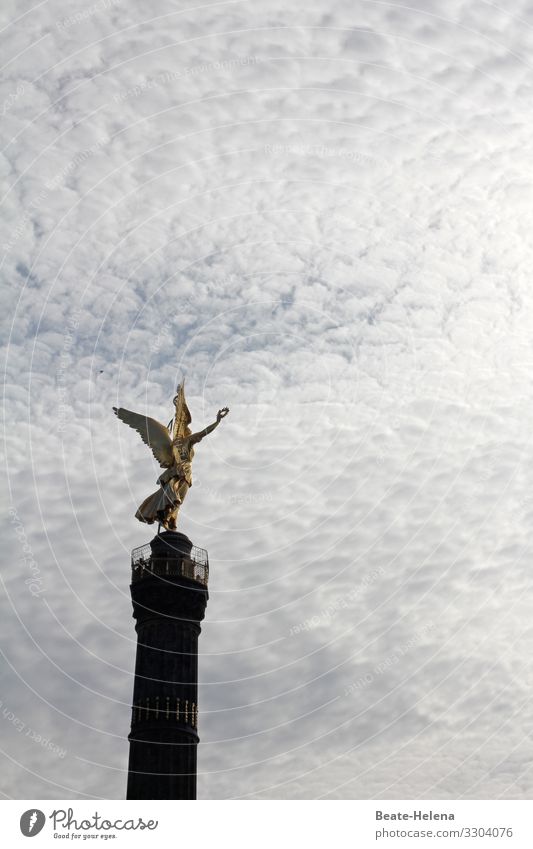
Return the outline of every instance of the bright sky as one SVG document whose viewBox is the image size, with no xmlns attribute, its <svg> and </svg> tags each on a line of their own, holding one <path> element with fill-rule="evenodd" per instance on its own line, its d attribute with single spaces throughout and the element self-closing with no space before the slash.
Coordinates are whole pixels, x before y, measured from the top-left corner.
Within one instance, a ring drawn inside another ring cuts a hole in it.
<svg viewBox="0 0 533 849">
<path fill-rule="evenodd" d="M 203 798 L 531 798 L 533 646 L 530 610 L 533 320 L 532 179 L 533 13 L 530 3 L 514 0 L 511 11 L 483 0 L 414 0 L 409 3 L 335 0 L 193 3 L 97 0 L 94 4 L 6 0 L 2 5 L 2 186 L 0 254 L 4 291 L 6 461 L 1 620 L 0 793 L 9 798 L 124 798 L 136 638 L 129 594 L 129 551 L 154 535 L 132 515 L 154 485 L 160 469 L 137 435 L 113 417 L 113 404 L 170 421 L 175 384 L 185 373 L 194 430 L 206 426 L 225 404 L 231 413 L 197 449 L 191 488 L 178 527 L 210 554 L 210 598 L 200 643 L 199 795 Z"/>
</svg>

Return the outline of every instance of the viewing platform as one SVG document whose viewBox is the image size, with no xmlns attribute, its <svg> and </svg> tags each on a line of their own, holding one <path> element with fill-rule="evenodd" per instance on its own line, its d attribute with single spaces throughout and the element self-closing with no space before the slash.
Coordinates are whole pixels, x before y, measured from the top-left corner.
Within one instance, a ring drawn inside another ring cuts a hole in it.
<svg viewBox="0 0 533 849">
<path fill-rule="evenodd" d="M 208 584 L 209 570 L 208 554 L 207 550 L 191 545 L 190 541 L 182 534 L 174 532 L 166 532 L 154 538 L 150 543 L 134 548 L 131 555 L 132 583 L 153 576 L 180 576 L 194 581 L 206 588 Z"/>
</svg>

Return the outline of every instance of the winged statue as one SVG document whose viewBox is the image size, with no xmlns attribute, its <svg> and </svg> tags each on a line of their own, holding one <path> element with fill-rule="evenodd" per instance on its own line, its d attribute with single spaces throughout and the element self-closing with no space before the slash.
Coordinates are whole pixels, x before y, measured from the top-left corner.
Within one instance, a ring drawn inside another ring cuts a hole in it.
<svg viewBox="0 0 533 849">
<path fill-rule="evenodd" d="M 155 458 L 164 470 L 157 480 L 159 489 L 145 499 L 135 513 L 136 518 L 143 523 L 152 524 L 156 521 L 168 530 L 175 530 L 178 512 L 189 489 L 192 485 L 192 462 L 194 454 L 194 446 L 215 429 L 223 418 L 230 412 L 227 406 L 218 411 L 215 422 L 207 426 L 204 430 L 193 433 L 190 428 L 191 415 L 185 399 L 184 379 L 177 389 L 177 393 L 173 400 L 175 411 L 173 418 L 167 426 L 150 417 L 121 408 L 113 407 L 113 411 L 119 419 L 137 431 L 143 441 L 151 450 Z"/>
</svg>

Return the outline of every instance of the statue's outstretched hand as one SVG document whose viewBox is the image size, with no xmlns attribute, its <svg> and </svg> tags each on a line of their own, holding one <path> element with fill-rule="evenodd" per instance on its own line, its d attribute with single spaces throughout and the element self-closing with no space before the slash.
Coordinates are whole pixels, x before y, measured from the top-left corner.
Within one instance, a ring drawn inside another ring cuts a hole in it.
<svg viewBox="0 0 533 849">
<path fill-rule="evenodd" d="M 222 418 L 224 418 L 229 412 L 229 408 L 227 407 L 223 407 L 225 408 L 220 409 L 217 414 L 217 422 L 220 422 Z"/>
</svg>

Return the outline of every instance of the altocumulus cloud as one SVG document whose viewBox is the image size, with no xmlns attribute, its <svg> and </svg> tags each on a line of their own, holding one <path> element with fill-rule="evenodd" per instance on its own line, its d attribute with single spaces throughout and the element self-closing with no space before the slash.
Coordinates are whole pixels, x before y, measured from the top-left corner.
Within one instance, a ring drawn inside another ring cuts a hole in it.
<svg viewBox="0 0 533 849">
<path fill-rule="evenodd" d="M 6 473 L 2 635 L 1 793 L 12 798 L 123 798 L 135 640 L 128 589 L 130 549 L 150 536 L 132 517 L 138 502 L 153 488 L 157 469 L 143 445 L 110 412 L 115 403 L 168 420 L 174 383 L 186 372 L 194 425 L 207 424 L 224 403 L 232 413 L 196 453 L 195 481 L 182 516 L 182 530 L 211 553 L 210 603 L 201 643 L 199 791 L 204 798 L 531 797 L 531 632 L 528 600 L 530 587 L 532 342 L 530 125 L 533 19 L 529 3 L 514 2 L 512 12 L 485 2 L 352 3 L 315 1 L 290 10 L 277 0 L 189 5 L 183 12 L 164 0 L 157 8 L 138 2 L 3 4 L 1 264 L 6 286 L 4 311 Z"/>
</svg>

